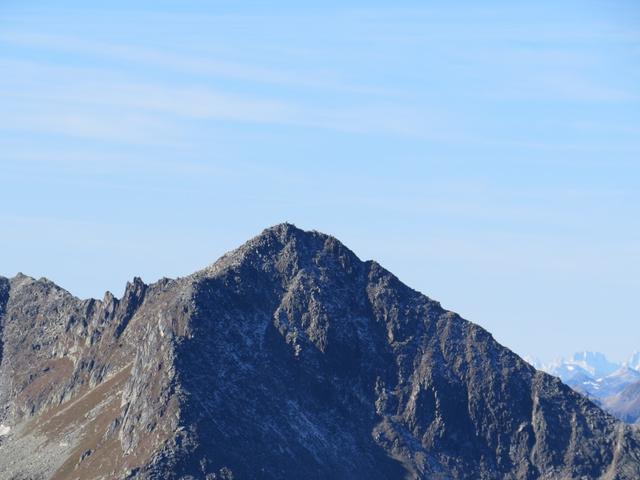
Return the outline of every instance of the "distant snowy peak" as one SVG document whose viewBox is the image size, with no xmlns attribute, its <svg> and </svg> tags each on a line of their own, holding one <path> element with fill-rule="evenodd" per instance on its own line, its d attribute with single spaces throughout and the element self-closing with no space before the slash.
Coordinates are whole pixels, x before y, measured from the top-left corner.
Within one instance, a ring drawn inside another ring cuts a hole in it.
<svg viewBox="0 0 640 480">
<path fill-rule="evenodd" d="M 542 370 L 546 371 L 551 374 L 560 378 L 566 383 L 571 385 L 579 383 L 595 381 L 594 376 L 586 369 L 582 366 L 577 364 L 561 361 L 547 366 L 543 366 Z"/>
<path fill-rule="evenodd" d="M 587 396 L 612 414 L 626 422 L 633 423 L 640 423 L 640 351 L 636 351 L 627 361 L 621 364 L 609 361 L 602 352 L 578 352 L 568 359 L 560 359 L 548 364 L 543 365 L 537 359 L 525 358 L 537 368 L 560 378 L 563 382 L 577 391 Z"/>
<path fill-rule="evenodd" d="M 640 371 L 640 351 L 635 351 L 630 358 L 626 361 L 624 365 L 634 370 Z"/>
<path fill-rule="evenodd" d="M 589 373 L 592 377 L 599 378 L 605 377 L 618 370 L 621 366 L 620 364 L 609 361 L 603 353 L 584 351 L 582 352 L 575 353 L 568 363 L 571 365 L 575 365 L 580 367 Z"/>
<path fill-rule="evenodd" d="M 559 377 L 566 383 L 573 383 L 581 379 L 586 376 L 591 380 L 600 381 L 610 376 L 617 377 L 634 377 L 636 372 L 640 372 L 640 351 L 636 351 L 626 362 L 622 363 L 613 362 L 607 359 L 603 353 L 597 352 L 584 351 L 575 353 L 568 359 L 561 358 L 547 364 L 543 364 L 536 360 L 526 359 L 537 368 L 551 374 Z"/>
</svg>

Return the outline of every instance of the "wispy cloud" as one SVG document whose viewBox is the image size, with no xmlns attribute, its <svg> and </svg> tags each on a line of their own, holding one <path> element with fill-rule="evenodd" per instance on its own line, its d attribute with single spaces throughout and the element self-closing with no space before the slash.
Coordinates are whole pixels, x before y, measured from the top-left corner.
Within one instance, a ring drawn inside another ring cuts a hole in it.
<svg viewBox="0 0 640 480">
<path fill-rule="evenodd" d="M 0 81 L 0 99 L 4 84 L 12 92 L 11 96 L 4 95 L 5 116 L 0 119 L 0 129 L 30 131 L 92 139 L 146 145 L 184 147 L 193 138 L 192 123 L 206 125 L 211 122 L 243 123 L 326 130 L 367 135 L 385 135 L 449 143 L 454 142 L 485 147 L 501 146 L 542 150 L 582 150 L 600 148 L 594 141 L 574 143 L 568 140 L 558 142 L 523 140 L 483 134 L 479 126 L 469 125 L 469 120 L 461 117 L 456 109 L 447 110 L 427 103 L 409 104 L 366 98 L 343 105 L 334 101 L 326 105 L 316 98 L 285 99 L 272 95 L 257 95 L 233 93 L 204 84 L 180 85 L 132 79 L 110 71 L 9 60 L 0 61 L 0 67 L 13 73 Z M 517 92 L 501 92 L 501 99 L 517 98 Z M 629 148 L 620 144 L 617 148 Z"/>
<path fill-rule="evenodd" d="M 232 93 L 206 85 L 182 85 L 154 83 L 99 72 L 95 70 L 18 61 L 0 62 L 11 70 L 12 75 L 0 81 L 0 87 L 4 84 L 11 86 L 12 96 L 6 98 L 6 107 L 15 109 L 10 120 L 7 116 L 0 123 L 3 128 L 26 129 L 90 138 L 131 142 L 178 142 L 182 130 L 180 120 L 206 121 L 212 120 L 326 129 L 352 133 L 397 135 L 429 139 L 448 139 L 457 134 L 446 130 L 447 118 L 452 115 L 418 107 L 366 98 L 343 105 L 333 102 L 329 105 L 322 105 L 318 99 L 283 99 L 279 97 Z"/>
<path fill-rule="evenodd" d="M 9 115 L 0 117 L 0 129 L 7 131 L 23 131 L 59 135 L 105 141 L 111 141 L 142 145 L 172 146 L 179 147 L 180 143 L 175 134 L 175 126 L 166 121 L 146 115 L 129 112 L 122 114 L 99 112 L 82 109 L 67 109 L 62 110 L 56 109 L 49 109 L 35 113 L 28 113 L 14 112 Z"/>
<path fill-rule="evenodd" d="M 181 120 L 239 122 L 334 130 L 342 132 L 386 135 L 488 146 L 501 145 L 540 148 L 586 148 L 584 142 L 577 146 L 567 139 L 562 146 L 552 141 L 519 141 L 513 138 L 501 138 L 499 130 L 487 133 L 490 129 L 480 121 L 465 115 L 465 106 L 456 103 L 462 99 L 491 103 L 518 101 L 564 101 L 613 103 L 636 102 L 639 98 L 635 91 L 619 86 L 598 83 L 579 69 L 593 60 L 570 49 L 560 52 L 553 49 L 500 47 L 501 56 L 484 47 L 459 49 L 451 64 L 459 62 L 461 71 L 473 73 L 477 83 L 466 82 L 464 89 L 436 84 L 434 89 L 416 101 L 410 90 L 423 88 L 413 84 L 406 92 L 345 81 L 339 71 L 277 68 L 271 66 L 223 60 L 216 55 L 178 53 L 136 44 L 105 42 L 65 35 L 32 33 L 26 29 L 0 33 L 0 43 L 34 52 L 62 53 L 64 57 L 59 64 L 11 59 L 0 60 L 0 68 L 11 73 L 1 80 L 12 94 L 7 103 L 23 102 L 19 106 L 33 106 L 17 113 L 14 122 L 4 121 L 5 128 L 31 129 L 67 135 L 139 143 L 162 141 L 178 142 L 186 127 Z M 352 10 L 347 13 L 366 22 L 367 27 L 402 35 L 420 34 L 422 24 L 433 14 L 432 10 L 373 9 L 364 11 Z M 501 77 L 500 68 L 505 62 L 523 67 L 522 72 Z M 456 101 L 445 103 L 438 98 L 438 89 L 456 93 Z M 446 35 L 445 29 L 438 27 L 424 35 Z M 162 82 L 155 82 L 152 71 L 160 69 Z M 286 92 L 276 88 L 263 88 L 263 84 L 286 86 Z M 473 32 L 485 40 L 485 29 L 480 27 Z M 234 80 L 232 89 L 216 79 Z M 501 34 L 509 34 L 511 28 L 499 29 Z M 394 15 L 390 26 L 382 21 Z M 74 66 L 79 57 L 84 67 Z M 542 65 L 541 72 L 536 71 L 535 65 Z"/>
<path fill-rule="evenodd" d="M 373 95 L 398 95 L 400 92 L 368 85 L 356 85 L 340 80 L 338 73 L 325 70 L 315 72 L 303 73 L 226 61 L 210 56 L 190 56 L 137 45 L 100 42 L 64 36 L 29 33 L 7 32 L 0 34 L 0 43 L 43 50 L 88 55 L 100 58 L 107 58 L 161 68 L 177 72 L 213 77 L 222 77 L 230 79 L 302 88 L 322 89 L 354 94 Z"/>
</svg>

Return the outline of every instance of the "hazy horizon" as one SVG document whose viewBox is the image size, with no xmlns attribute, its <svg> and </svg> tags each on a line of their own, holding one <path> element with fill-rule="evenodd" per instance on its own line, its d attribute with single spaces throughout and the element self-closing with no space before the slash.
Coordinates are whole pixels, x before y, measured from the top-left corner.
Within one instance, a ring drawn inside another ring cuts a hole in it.
<svg viewBox="0 0 640 480">
<path fill-rule="evenodd" d="M 404 282 L 483 327 L 514 352 L 548 361 L 583 350 L 600 351 L 612 360 L 623 361 L 640 346 L 637 306 L 640 276 L 640 8 L 632 2 L 538 2 L 526 5 L 464 2 L 455 5 L 400 2 L 389 8 L 376 2 L 328 3 L 316 8 L 289 2 L 244 4 L 195 2 L 178 7 L 164 1 L 82 3 L 64 0 L 54 6 L 46 2 L 6 2 L 0 7 L 1 201 L 0 275 L 45 276 L 79 297 L 102 297 L 107 289 L 120 296 L 127 281 L 138 275 L 148 282 L 188 274 L 203 267 L 271 225 L 286 221 L 335 236 L 363 259 L 375 259 Z"/>
</svg>

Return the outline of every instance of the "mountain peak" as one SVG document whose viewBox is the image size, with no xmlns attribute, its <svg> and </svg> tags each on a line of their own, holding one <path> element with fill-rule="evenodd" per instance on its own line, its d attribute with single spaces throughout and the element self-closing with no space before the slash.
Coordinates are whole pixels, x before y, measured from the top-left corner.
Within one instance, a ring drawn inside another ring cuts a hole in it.
<svg viewBox="0 0 640 480">
<path fill-rule="evenodd" d="M 374 262 L 364 262 L 334 237 L 285 223 L 270 227 L 206 269 L 182 279 L 145 284 L 137 278 L 130 282 L 121 301 L 86 301 L 38 288 L 10 288 L 0 295 L 0 330 L 3 339 L 0 366 L 0 390 L 0 478 L 365 478 L 370 479 L 401 478 L 511 478 L 519 480 L 538 478 L 639 478 L 638 435 L 553 377 L 532 368 L 480 327 L 463 319 L 406 285 Z"/>
<path fill-rule="evenodd" d="M 554 363 L 548 366 L 547 370 L 552 373 L 556 370 L 565 366 L 579 367 L 593 377 L 598 378 L 604 377 L 614 372 L 619 366 L 617 363 L 609 361 L 604 354 L 600 352 L 583 351 L 574 353 L 569 360 L 562 360 Z"/>
<path fill-rule="evenodd" d="M 225 254 L 213 264 L 194 274 L 195 278 L 214 276 L 231 268 L 237 268 L 243 265 L 259 269 L 274 269 L 283 274 L 293 275 L 301 269 L 311 267 L 314 263 L 318 264 L 320 258 L 332 257 L 335 264 L 341 264 L 345 268 L 349 268 L 361 263 L 360 259 L 348 248 L 333 236 L 313 230 L 307 231 L 301 229 L 290 223 L 281 223 L 265 229 L 259 234 L 249 240 L 239 247 Z"/>
<path fill-rule="evenodd" d="M 634 351 L 633 353 L 625 363 L 626 366 L 628 366 L 633 369 L 640 371 L 640 351 Z"/>
<path fill-rule="evenodd" d="M 327 241 L 332 241 L 346 248 L 342 243 L 333 236 L 314 230 L 303 230 L 291 223 L 283 222 L 264 229 L 260 234 L 245 243 L 246 246 L 269 245 L 277 247 L 289 244 L 300 244 L 298 245 L 308 244 L 312 242 L 316 245 L 322 244 Z"/>
<path fill-rule="evenodd" d="M 257 236 L 259 237 L 265 235 L 275 235 L 283 240 L 293 235 L 297 235 L 305 233 L 305 231 L 297 227 L 295 224 L 287 222 L 283 222 L 266 228 Z"/>
</svg>

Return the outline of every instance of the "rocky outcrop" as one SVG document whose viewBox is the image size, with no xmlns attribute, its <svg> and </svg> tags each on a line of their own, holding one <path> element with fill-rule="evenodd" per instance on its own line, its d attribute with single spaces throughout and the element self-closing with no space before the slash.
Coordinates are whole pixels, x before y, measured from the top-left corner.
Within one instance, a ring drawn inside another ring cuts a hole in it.
<svg viewBox="0 0 640 480">
<path fill-rule="evenodd" d="M 0 478 L 280 478 L 571 479 L 575 478 L 630 479 L 640 477 L 640 445 L 638 432 L 621 423 L 553 377 L 537 371 L 494 340 L 489 333 L 406 286 L 375 262 L 363 262 L 333 237 L 283 224 L 269 229 L 204 270 L 177 280 L 164 279 L 149 286 L 135 278 L 120 301 L 108 293 L 102 301 L 77 299 L 50 282 L 21 276 L 0 280 L 0 323 L 3 343 L 0 370 L 0 422 L 9 431 L 0 437 Z"/>
</svg>

